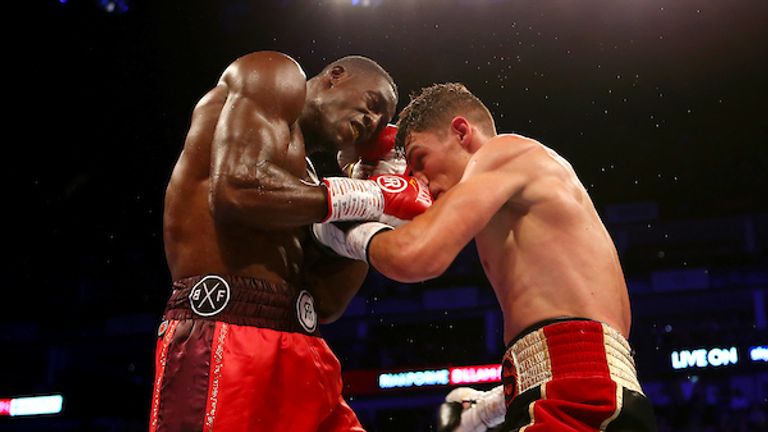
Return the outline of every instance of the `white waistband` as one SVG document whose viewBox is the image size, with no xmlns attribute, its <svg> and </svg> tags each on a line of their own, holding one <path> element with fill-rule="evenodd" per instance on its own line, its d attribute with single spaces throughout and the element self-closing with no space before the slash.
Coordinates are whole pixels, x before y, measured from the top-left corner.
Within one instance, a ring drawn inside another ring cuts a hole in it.
<svg viewBox="0 0 768 432">
<path fill-rule="evenodd" d="M 506 351 L 505 358 L 510 358 L 515 368 L 516 384 L 516 395 L 552 380 L 552 367 L 550 357 L 550 342 L 548 342 L 543 327 L 526 335 L 517 341 Z M 642 393 L 637 377 L 634 360 L 631 354 L 631 350 L 628 342 L 620 333 L 605 323 L 597 323 L 602 325 L 603 343 L 606 356 L 606 361 L 612 380 L 625 388 Z M 582 343 L 577 334 L 574 334 L 572 340 L 558 343 L 558 350 L 568 349 L 577 354 Z M 591 321 L 583 321 L 587 323 L 595 323 Z M 562 323 L 551 324 L 555 326 Z"/>
</svg>

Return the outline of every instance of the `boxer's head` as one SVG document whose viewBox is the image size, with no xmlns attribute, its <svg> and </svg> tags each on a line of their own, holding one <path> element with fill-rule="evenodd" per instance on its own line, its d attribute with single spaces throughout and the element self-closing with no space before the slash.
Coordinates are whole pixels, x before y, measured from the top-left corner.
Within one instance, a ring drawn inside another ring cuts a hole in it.
<svg viewBox="0 0 768 432">
<path fill-rule="evenodd" d="M 302 116 L 302 128 L 309 141 L 313 139 L 320 142 L 307 142 L 308 146 L 326 145 L 325 150 L 345 150 L 368 140 L 384 128 L 394 115 L 397 102 L 397 87 L 389 74 L 375 62 L 367 58 L 359 56 L 348 56 L 335 61 L 324 68 L 322 72 L 308 81 L 307 88 L 307 99 Z"/>
<path fill-rule="evenodd" d="M 461 179 L 468 160 L 484 141 L 496 135 L 494 121 L 487 107 L 463 85 L 458 83 L 434 84 L 422 89 L 418 95 L 412 95 L 412 100 L 400 114 L 396 144 L 399 149 L 405 153 L 408 164 L 415 176 L 429 185 L 430 192 L 436 200 L 441 194 L 455 185 Z"/>
</svg>

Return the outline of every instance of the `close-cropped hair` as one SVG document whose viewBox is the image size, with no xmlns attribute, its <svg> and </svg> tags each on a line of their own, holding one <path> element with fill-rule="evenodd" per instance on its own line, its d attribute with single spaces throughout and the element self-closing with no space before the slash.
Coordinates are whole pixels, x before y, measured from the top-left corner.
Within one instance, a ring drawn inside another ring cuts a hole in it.
<svg viewBox="0 0 768 432">
<path fill-rule="evenodd" d="M 474 122 L 486 133 L 491 134 L 495 131 L 495 126 L 490 112 L 484 104 L 461 83 L 441 83 L 422 88 L 420 92 L 411 94 L 411 100 L 399 115 L 398 130 L 396 140 L 396 148 L 403 155 L 406 142 L 411 133 L 438 130 L 442 130 L 455 116 L 462 115 Z"/>
<path fill-rule="evenodd" d="M 340 58 L 327 65 L 322 71 L 325 72 L 336 65 L 364 71 L 370 73 L 376 73 L 382 75 L 387 81 L 393 90 L 396 98 L 398 97 L 398 89 L 396 84 L 392 77 L 385 69 L 372 59 L 362 56 L 352 55 Z"/>
</svg>

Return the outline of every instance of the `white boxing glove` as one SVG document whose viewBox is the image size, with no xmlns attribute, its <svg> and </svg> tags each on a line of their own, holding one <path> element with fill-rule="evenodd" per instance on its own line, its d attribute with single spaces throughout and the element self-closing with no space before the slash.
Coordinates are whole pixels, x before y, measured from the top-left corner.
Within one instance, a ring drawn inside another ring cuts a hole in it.
<svg viewBox="0 0 768 432">
<path fill-rule="evenodd" d="M 378 222 L 365 222 L 353 226 L 347 230 L 343 230 L 331 223 L 316 223 L 311 226 L 313 236 L 317 242 L 329 248 L 338 255 L 357 260 L 368 262 L 368 246 L 372 238 L 381 231 L 393 229 L 390 225 Z"/>
<path fill-rule="evenodd" d="M 505 420 L 506 408 L 503 386 L 498 386 L 486 392 L 485 392 L 466 387 L 457 388 L 451 391 L 446 397 L 446 403 L 460 403 L 463 408 L 459 425 L 453 430 L 456 432 L 484 432 L 489 428 L 500 425 Z"/>
</svg>

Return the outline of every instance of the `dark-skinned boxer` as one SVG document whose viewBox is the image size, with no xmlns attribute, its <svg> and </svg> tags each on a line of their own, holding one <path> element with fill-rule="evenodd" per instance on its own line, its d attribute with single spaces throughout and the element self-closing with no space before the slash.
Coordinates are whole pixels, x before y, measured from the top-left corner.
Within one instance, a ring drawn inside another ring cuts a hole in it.
<svg viewBox="0 0 768 432">
<path fill-rule="evenodd" d="M 186 141 L 167 188 L 164 213 L 164 241 L 173 287 L 158 334 L 155 378 L 149 431 L 361 431 L 360 423 L 341 396 L 340 364 L 318 333 L 318 323 L 336 320 L 359 288 L 368 269 L 366 264 L 326 253 L 310 237 L 309 224 L 359 220 L 408 220 L 428 207 L 421 185 L 404 176 L 378 176 L 366 181 L 341 177 L 318 179 L 307 156 L 342 153 L 348 156 L 376 141 L 393 115 L 397 99 L 396 87 L 390 76 L 372 60 L 356 56 L 338 59 L 309 81 L 296 61 L 278 52 L 256 52 L 237 59 L 227 68 L 216 85 L 195 106 Z M 409 186 L 393 193 L 378 186 L 389 181 L 405 181 Z"/>
</svg>

